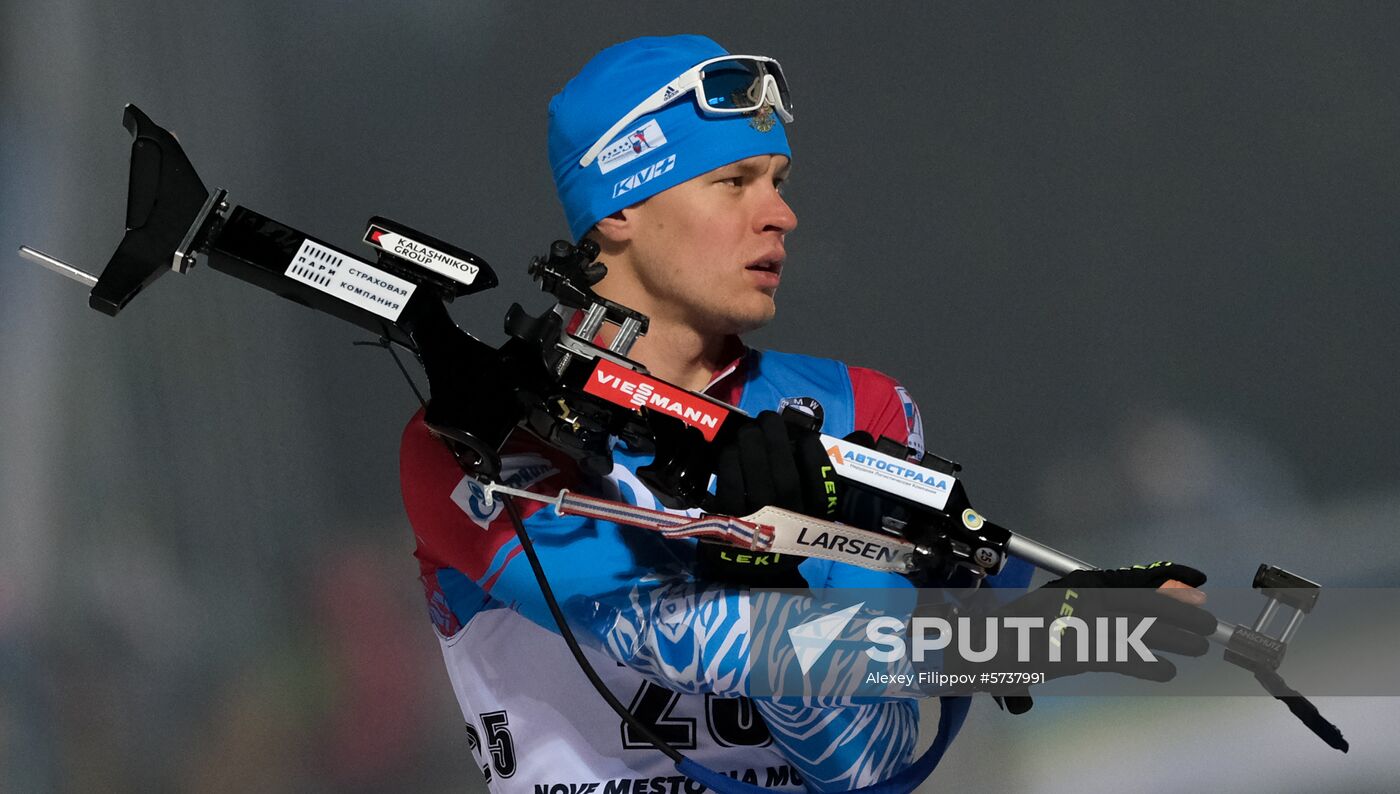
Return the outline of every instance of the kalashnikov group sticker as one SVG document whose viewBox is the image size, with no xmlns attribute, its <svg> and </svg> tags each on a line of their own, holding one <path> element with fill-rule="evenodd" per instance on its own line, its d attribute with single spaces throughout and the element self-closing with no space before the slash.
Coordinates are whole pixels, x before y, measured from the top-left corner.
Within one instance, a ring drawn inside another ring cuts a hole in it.
<svg viewBox="0 0 1400 794">
<path fill-rule="evenodd" d="M 392 232 L 376 225 L 371 225 L 365 237 L 365 241 L 388 252 L 466 285 L 472 285 L 479 272 L 479 267 L 471 262 L 452 256 L 427 245 Z"/>
<path fill-rule="evenodd" d="M 288 277 L 392 321 L 396 321 L 416 288 L 415 284 L 392 275 L 374 266 L 335 251 L 308 238 L 302 244 L 285 272 Z"/>
</svg>

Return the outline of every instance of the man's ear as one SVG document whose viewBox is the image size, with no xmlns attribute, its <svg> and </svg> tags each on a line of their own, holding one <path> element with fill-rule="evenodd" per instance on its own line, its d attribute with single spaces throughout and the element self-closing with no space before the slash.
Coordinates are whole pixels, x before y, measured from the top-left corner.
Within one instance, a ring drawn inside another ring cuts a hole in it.
<svg viewBox="0 0 1400 794">
<path fill-rule="evenodd" d="M 635 216 L 635 207 L 627 207 L 598 220 L 590 234 L 605 249 L 628 242 L 633 236 L 637 222 Z"/>
</svg>

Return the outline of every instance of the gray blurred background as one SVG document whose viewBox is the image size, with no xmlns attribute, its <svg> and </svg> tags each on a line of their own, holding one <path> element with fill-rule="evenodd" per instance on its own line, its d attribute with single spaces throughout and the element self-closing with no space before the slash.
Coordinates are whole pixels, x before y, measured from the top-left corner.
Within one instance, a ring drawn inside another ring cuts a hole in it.
<svg viewBox="0 0 1400 794">
<path fill-rule="evenodd" d="M 795 89 L 794 174 L 788 195 L 798 214 L 776 324 L 751 342 L 875 366 L 900 378 L 921 403 L 931 449 L 961 461 L 974 503 L 1001 523 L 1105 565 L 1169 558 L 1206 568 L 1215 583 L 1242 586 L 1265 559 L 1336 586 L 1397 586 L 1400 504 L 1397 320 L 1400 184 L 1400 6 L 1393 4 L 436 3 L 5 0 L 0 22 L 0 791 L 483 790 L 423 606 L 397 484 L 396 441 L 416 402 L 384 352 L 350 345 L 364 334 L 204 268 L 160 280 L 115 320 L 87 308 L 85 290 L 12 254 L 23 243 L 99 271 L 121 237 L 130 139 L 119 123 L 130 101 L 178 135 L 206 184 L 257 210 L 353 251 L 369 216 L 380 213 L 472 250 L 495 265 L 504 286 L 453 307 L 461 324 L 495 343 L 509 302 L 546 306 L 523 272 L 529 257 L 566 232 L 545 159 L 545 103 L 593 52 L 632 35 L 703 31 L 731 48 L 779 57 Z M 1400 706 L 1394 699 L 1338 698 L 1319 702 L 1354 742 L 1349 757 L 1325 748 L 1270 699 L 1159 698 L 1044 701 L 1020 719 L 983 704 L 926 789 L 1393 791 Z"/>
</svg>

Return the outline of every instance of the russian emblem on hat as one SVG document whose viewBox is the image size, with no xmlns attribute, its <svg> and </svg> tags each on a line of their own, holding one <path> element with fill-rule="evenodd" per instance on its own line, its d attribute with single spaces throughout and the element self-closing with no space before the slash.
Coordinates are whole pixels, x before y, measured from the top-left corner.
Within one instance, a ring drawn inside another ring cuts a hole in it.
<svg viewBox="0 0 1400 794">
<path fill-rule="evenodd" d="M 750 115 L 750 127 L 761 133 L 771 132 L 775 125 L 775 116 L 772 104 L 765 102 Z M 736 104 L 742 104 L 750 100 L 745 92 L 740 91 L 731 95 L 730 99 Z"/>
<path fill-rule="evenodd" d="M 764 104 L 759 109 L 754 112 L 749 124 L 758 132 L 765 133 L 769 132 L 775 127 L 775 119 L 773 109 L 770 104 Z"/>
</svg>

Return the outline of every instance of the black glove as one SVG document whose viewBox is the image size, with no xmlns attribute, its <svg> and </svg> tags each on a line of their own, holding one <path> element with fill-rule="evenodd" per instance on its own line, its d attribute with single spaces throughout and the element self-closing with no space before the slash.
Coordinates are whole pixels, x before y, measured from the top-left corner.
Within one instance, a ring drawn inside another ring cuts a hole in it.
<svg viewBox="0 0 1400 794">
<path fill-rule="evenodd" d="M 851 487 L 842 489 L 835 519 L 845 524 L 872 531 L 886 533 L 890 532 L 884 522 L 888 518 L 903 522 L 909 520 L 910 512 L 898 499 L 867 488 Z M 874 451 L 878 443 L 869 432 L 857 430 L 843 438 L 846 442 Z M 942 586 L 949 586 L 945 581 Z"/>
<path fill-rule="evenodd" d="M 975 605 L 964 614 L 970 615 L 971 649 L 987 648 L 987 616 L 996 617 L 998 653 L 991 661 L 971 663 L 955 651 L 955 642 L 944 651 L 944 669 L 949 673 L 1018 672 L 1044 672 L 1046 680 L 1088 672 L 1112 672 L 1153 681 L 1167 681 L 1176 676 L 1176 665 L 1162 657 L 1149 663 L 1130 650 L 1127 661 L 1113 661 L 1112 649 L 1108 661 L 1097 661 L 1095 641 L 1090 643 L 1088 660 L 1076 659 L 1077 638 L 1075 629 L 1061 635 L 1061 661 L 1049 662 L 1050 633 L 1055 619 L 1069 615 L 1084 620 L 1092 634 L 1097 631 L 1096 618 L 1107 618 L 1116 638 L 1118 617 L 1128 618 L 1130 630 L 1144 617 L 1157 618 L 1140 639 L 1152 651 L 1199 657 L 1209 650 L 1209 638 L 1218 625 L 1212 613 L 1163 594 L 1155 589 L 1172 579 L 1193 587 L 1206 583 L 1206 574 L 1187 566 L 1164 562 L 1114 570 L 1076 571 L 1004 606 L 980 611 Z M 1015 714 L 1031 708 L 1023 685 L 974 684 L 974 689 L 1006 695 L 1006 707 Z M 1018 631 L 1004 622 L 1007 617 L 1043 618 L 1043 627 L 1029 630 L 1029 662 L 1017 661 Z M 1116 639 L 1108 647 L 1115 650 Z"/>
<path fill-rule="evenodd" d="M 715 492 L 701 505 L 705 512 L 740 517 L 767 506 L 774 506 L 821 518 L 834 517 L 837 505 L 836 481 L 833 469 L 817 432 L 791 426 L 777 412 L 763 411 L 736 433 L 732 440 L 721 447 L 717 454 Z"/>
<path fill-rule="evenodd" d="M 700 507 L 708 513 L 742 517 L 770 505 L 821 518 L 834 516 L 838 505 L 835 474 L 821 442 L 819 433 L 790 425 L 777 412 L 764 411 L 738 431 L 729 442 L 721 446 L 717 454 L 715 491 Z M 792 555 L 746 552 L 727 545 L 700 542 L 697 552 L 701 576 L 734 583 L 771 587 L 805 587 L 806 583 L 795 569 L 804 558 Z"/>
</svg>

